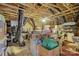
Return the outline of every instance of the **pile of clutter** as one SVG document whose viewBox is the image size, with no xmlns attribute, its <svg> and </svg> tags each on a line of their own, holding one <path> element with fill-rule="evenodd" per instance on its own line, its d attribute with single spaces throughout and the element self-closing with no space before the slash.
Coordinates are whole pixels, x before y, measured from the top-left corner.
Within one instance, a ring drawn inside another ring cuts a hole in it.
<svg viewBox="0 0 79 59">
<path fill-rule="evenodd" d="M 53 34 L 54 35 L 52 31 L 48 29 L 49 30 L 39 31 L 34 31 L 31 33 L 31 37 L 30 41 L 31 51 L 32 55 L 36 56 L 37 55 L 42 55 L 42 56 L 46 55 L 44 56 L 48 55 L 52 56 L 53 55 L 59 55 L 60 54 L 59 50 L 60 52 L 59 43 L 56 39 L 57 38 L 54 38 Z M 47 52 L 47 53 L 46 54 L 46 52 Z"/>
</svg>

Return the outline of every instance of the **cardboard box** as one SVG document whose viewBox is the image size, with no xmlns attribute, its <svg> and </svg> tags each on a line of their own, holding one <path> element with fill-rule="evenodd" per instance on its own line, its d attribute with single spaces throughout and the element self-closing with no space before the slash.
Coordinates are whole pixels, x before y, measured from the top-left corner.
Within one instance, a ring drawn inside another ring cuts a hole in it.
<svg viewBox="0 0 79 59">
<path fill-rule="evenodd" d="M 50 50 L 48 50 L 40 45 L 38 45 L 38 55 L 43 56 L 59 56 L 60 54 L 60 50 L 58 46 L 57 48 Z"/>
</svg>

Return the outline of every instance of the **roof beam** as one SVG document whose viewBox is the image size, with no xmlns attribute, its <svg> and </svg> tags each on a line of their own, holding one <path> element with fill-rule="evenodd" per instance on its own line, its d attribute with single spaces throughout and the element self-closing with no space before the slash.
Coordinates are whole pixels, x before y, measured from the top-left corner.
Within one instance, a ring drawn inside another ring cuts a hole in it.
<svg viewBox="0 0 79 59">
<path fill-rule="evenodd" d="M 49 8 L 54 9 L 59 12 L 59 11 L 54 8 L 59 8 L 57 9 L 61 10 L 61 8 L 55 5 L 50 6 L 49 4 L 41 4 L 44 6 Z"/>
<path fill-rule="evenodd" d="M 11 9 L 6 8 L 4 9 L 5 8 L 0 8 L 0 10 L 2 10 L 8 12 L 17 14 L 17 12 Z"/>
<path fill-rule="evenodd" d="M 17 10 L 18 8 L 19 10 L 19 7 L 13 6 L 6 3 L 2 3 L 4 4 L 0 4 L 1 5 L 8 7 L 11 9 Z"/>
<path fill-rule="evenodd" d="M 55 18 L 56 17 L 62 16 L 70 13 L 76 12 L 76 11 L 74 11 L 76 8 L 79 8 L 79 6 L 70 9 L 65 11 L 63 11 L 54 15 L 51 15 L 49 17 L 52 17 Z M 78 10 L 77 11 L 78 11 Z"/>
</svg>

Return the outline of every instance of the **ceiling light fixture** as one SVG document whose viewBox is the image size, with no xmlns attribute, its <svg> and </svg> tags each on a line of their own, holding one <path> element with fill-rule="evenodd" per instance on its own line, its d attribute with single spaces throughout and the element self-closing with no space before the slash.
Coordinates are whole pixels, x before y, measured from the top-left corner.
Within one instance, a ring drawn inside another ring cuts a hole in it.
<svg viewBox="0 0 79 59">
<path fill-rule="evenodd" d="M 42 22 L 45 23 L 46 21 L 46 19 L 42 19 Z"/>
</svg>

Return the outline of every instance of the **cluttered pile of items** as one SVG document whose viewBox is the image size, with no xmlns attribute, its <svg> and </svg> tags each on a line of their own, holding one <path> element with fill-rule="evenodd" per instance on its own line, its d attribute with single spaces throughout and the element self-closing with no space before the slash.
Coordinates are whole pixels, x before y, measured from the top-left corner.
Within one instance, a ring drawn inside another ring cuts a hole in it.
<svg viewBox="0 0 79 59">
<path fill-rule="evenodd" d="M 74 33 L 75 31 L 75 26 L 76 25 L 72 24 L 72 22 L 70 23 L 66 23 L 64 26 L 64 30 L 65 34 L 63 40 L 62 46 L 62 50 L 61 54 L 65 56 L 73 56 L 71 55 L 75 56 L 79 56 L 79 37 L 74 35 L 76 34 Z M 74 22 L 73 21 L 73 23 L 74 23 Z"/>
<path fill-rule="evenodd" d="M 56 38 L 56 37 L 55 35 L 55 39 L 53 35 L 54 35 L 54 32 L 53 34 L 51 30 L 44 30 L 42 31 L 33 31 L 31 34 L 30 42 L 31 50 L 31 54 L 35 56 L 37 55 L 44 56 L 48 55 L 51 56 L 59 56 L 60 54 L 60 47 L 59 42 Z"/>
</svg>

